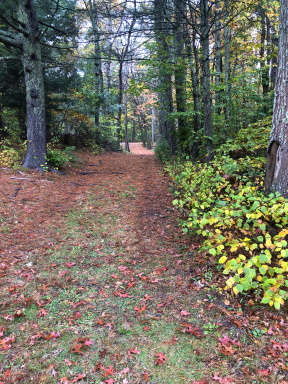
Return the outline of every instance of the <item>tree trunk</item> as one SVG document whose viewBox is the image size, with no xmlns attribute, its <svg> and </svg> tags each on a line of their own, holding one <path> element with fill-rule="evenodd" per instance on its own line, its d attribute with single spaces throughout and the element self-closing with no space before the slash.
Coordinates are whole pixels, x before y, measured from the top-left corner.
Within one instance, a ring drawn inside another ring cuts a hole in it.
<svg viewBox="0 0 288 384">
<path fill-rule="evenodd" d="M 229 16 L 228 4 L 228 0 L 224 0 L 225 12 L 225 16 L 224 20 L 225 24 L 224 31 L 224 65 L 225 87 L 225 125 L 226 133 L 229 134 L 228 129 L 231 125 L 231 80 L 230 49 L 230 29 L 228 24 Z"/>
<path fill-rule="evenodd" d="M 101 37 L 99 32 L 98 23 L 98 16 L 97 5 L 95 1 L 89 0 L 87 8 L 89 13 L 92 27 L 94 38 L 94 64 L 95 86 L 95 91 L 96 95 L 95 108 L 94 118 L 96 127 L 99 128 L 100 120 L 100 112 L 103 96 L 103 83 L 102 64 L 100 43 L 99 42 Z"/>
<path fill-rule="evenodd" d="M 166 2 L 163 0 L 154 0 L 154 19 L 155 37 L 158 50 L 159 69 L 158 76 L 159 86 L 158 97 L 159 111 L 158 115 L 159 127 L 159 133 L 162 139 L 163 139 L 168 143 L 171 154 L 175 153 L 176 149 L 175 126 L 174 121 L 168 119 L 169 114 L 173 112 L 173 103 L 172 80 L 172 72 L 168 67 L 168 63 L 170 59 L 170 48 L 167 42 L 170 34 L 167 22 L 165 18 L 165 8 Z"/>
<path fill-rule="evenodd" d="M 23 35 L 23 48 L 22 61 L 24 70 L 26 90 L 27 127 L 27 150 L 25 159 L 23 165 L 26 168 L 34 168 L 38 170 L 43 170 L 46 166 L 46 130 L 45 105 L 44 84 L 40 41 L 39 43 L 40 32 L 38 28 L 36 15 L 33 2 L 32 0 L 21 0 L 18 6 L 18 16 L 22 23 L 26 26 L 27 34 Z"/>
<path fill-rule="evenodd" d="M 279 192 L 286 197 L 288 197 L 288 124 L 287 120 L 288 110 L 288 22 L 288 0 L 281 0 L 280 7 L 279 43 L 278 60 L 278 68 L 275 92 L 273 116 L 272 127 L 268 151 L 267 165 L 266 169 L 265 186 L 267 190 L 274 190 Z"/>
<path fill-rule="evenodd" d="M 199 79 L 200 72 L 199 55 L 198 51 L 197 42 L 196 30 L 194 27 L 192 30 L 192 41 L 187 41 L 186 44 L 187 55 L 188 57 L 191 74 L 192 91 L 193 101 L 193 109 L 194 113 L 193 120 L 193 134 L 190 145 L 190 150 L 191 156 L 193 161 L 196 161 L 199 156 L 199 152 L 200 144 L 198 136 L 198 132 L 201 128 L 201 109 L 200 86 L 200 77 Z M 189 7 L 192 24 L 196 27 L 195 11 L 193 7 Z"/>
<path fill-rule="evenodd" d="M 209 9 L 208 0 L 200 0 L 201 29 L 201 35 L 200 39 L 202 52 L 202 81 L 203 95 L 202 99 L 203 103 L 203 115 L 204 135 L 207 142 L 206 150 L 207 154 L 211 152 L 213 148 L 212 139 L 212 98 L 210 86 L 211 77 L 210 72 L 210 61 L 209 38 Z"/>
<path fill-rule="evenodd" d="M 187 150 L 187 143 L 188 133 L 187 120 L 184 114 L 186 111 L 186 63 L 184 59 L 185 35 L 184 31 L 184 27 L 186 19 L 186 3 L 181 0 L 175 0 L 175 27 L 176 31 L 174 35 L 175 53 L 175 68 L 174 72 L 175 84 L 176 108 L 178 113 L 178 135 L 180 147 L 182 151 Z"/>
</svg>

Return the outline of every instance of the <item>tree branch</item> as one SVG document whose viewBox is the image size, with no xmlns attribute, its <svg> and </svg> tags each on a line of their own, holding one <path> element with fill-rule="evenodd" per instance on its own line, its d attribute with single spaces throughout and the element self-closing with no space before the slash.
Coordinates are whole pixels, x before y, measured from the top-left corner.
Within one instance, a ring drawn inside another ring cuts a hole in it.
<svg viewBox="0 0 288 384">
<path fill-rule="evenodd" d="M 22 48 L 23 45 L 21 39 L 17 38 L 16 39 L 16 34 L 14 37 L 11 33 L 9 37 L 7 32 L 6 34 L 6 31 L 0 30 L 0 42 L 1 42 L 6 45 L 11 46 L 18 48 Z"/>
<path fill-rule="evenodd" d="M 29 35 L 27 31 L 25 29 L 18 26 L 10 20 L 4 16 L 4 15 L 0 13 L 0 19 L 14 30 L 22 34 L 26 37 L 30 36 Z"/>
</svg>

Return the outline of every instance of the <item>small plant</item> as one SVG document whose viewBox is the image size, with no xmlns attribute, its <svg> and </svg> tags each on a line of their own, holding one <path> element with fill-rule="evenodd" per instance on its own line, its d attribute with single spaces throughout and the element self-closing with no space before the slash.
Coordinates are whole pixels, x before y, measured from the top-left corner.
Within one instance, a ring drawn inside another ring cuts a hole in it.
<svg viewBox="0 0 288 384">
<path fill-rule="evenodd" d="M 159 160 L 162 162 L 166 162 L 170 160 L 170 151 L 169 146 L 166 140 L 162 139 L 160 139 L 156 144 L 155 149 L 154 147 L 154 152 L 158 160 Z"/>
<path fill-rule="evenodd" d="M 0 142 L 0 164 L 3 166 L 10 167 L 14 167 L 20 165 L 25 149 L 26 143 L 14 143 L 9 140 L 6 139 Z"/>
<path fill-rule="evenodd" d="M 68 163 L 76 160 L 76 157 L 73 152 L 76 148 L 72 146 L 71 147 L 67 147 L 63 150 L 55 148 L 52 147 L 48 145 L 47 160 L 48 164 L 53 167 L 57 169 L 61 168 L 62 167 L 66 164 Z"/>
</svg>

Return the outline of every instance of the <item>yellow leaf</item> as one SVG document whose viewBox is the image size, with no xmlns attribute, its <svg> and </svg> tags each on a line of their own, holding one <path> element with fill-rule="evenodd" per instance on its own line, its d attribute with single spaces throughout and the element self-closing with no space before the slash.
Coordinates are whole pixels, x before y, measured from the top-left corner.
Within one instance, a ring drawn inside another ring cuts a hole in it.
<svg viewBox="0 0 288 384">
<path fill-rule="evenodd" d="M 218 262 L 221 264 L 225 263 L 227 259 L 227 255 L 226 257 L 225 255 L 221 257 Z"/>
</svg>

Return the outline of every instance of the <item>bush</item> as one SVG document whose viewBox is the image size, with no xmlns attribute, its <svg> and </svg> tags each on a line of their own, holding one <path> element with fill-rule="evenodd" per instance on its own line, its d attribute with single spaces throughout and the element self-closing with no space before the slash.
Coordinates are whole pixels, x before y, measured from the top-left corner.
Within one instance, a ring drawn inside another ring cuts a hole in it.
<svg viewBox="0 0 288 384">
<path fill-rule="evenodd" d="M 75 147 L 66 147 L 63 151 L 63 149 L 56 148 L 50 145 L 49 143 L 47 153 L 47 161 L 49 165 L 56 169 L 59 169 L 68 163 L 76 160 L 76 157 L 73 152 L 75 149 Z"/>
<path fill-rule="evenodd" d="M 171 158 L 169 145 L 165 139 L 160 139 L 156 144 L 155 149 L 154 147 L 154 152 L 158 160 L 159 160 L 164 163 L 170 160 L 170 158 Z"/>
<path fill-rule="evenodd" d="M 5 139 L 0 142 L 0 163 L 2 166 L 11 167 L 16 167 L 20 165 L 24 154 L 25 150 L 26 143 L 14 143 L 7 139 Z"/>
<path fill-rule="evenodd" d="M 228 276 L 226 283 L 226 289 L 230 290 L 235 294 L 251 291 L 257 292 L 262 298 L 261 302 L 266 303 L 279 309 L 287 298 L 288 276 L 288 251 L 287 247 L 288 235 L 288 201 L 278 193 L 265 196 L 263 187 L 265 159 L 261 157 L 246 157 L 237 159 L 218 153 L 212 164 L 192 164 L 188 162 L 170 165 L 166 168 L 172 177 L 176 187 L 174 205 L 184 212 L 183 232 L 200 235 L 203 240 L 201 250 L 205 251 L 216 257 L 218 262 L 223 268 L 223 273 Z"/>
</svg>

